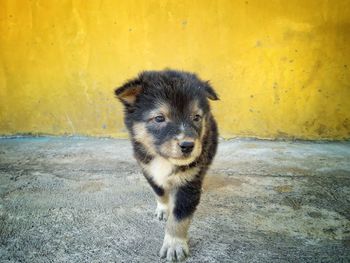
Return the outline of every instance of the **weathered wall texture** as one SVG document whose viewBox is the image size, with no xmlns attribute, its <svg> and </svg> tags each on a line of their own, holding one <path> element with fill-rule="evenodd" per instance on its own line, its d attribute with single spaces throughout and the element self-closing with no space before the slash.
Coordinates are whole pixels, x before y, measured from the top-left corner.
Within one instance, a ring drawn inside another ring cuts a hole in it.
<svg viewBox="0 0 350 263">
<path fill-rule="evenodd" d="M 0 0 L 0 134 L 34 133 L 57 134 L 78 134 L 104 136 L 122 136 L 124 132 L 120 105 L 113 97 L 113 88 L 143 69 L 161 69 L 168 67 L 198 72 L 204 79 L 210 79 L 220 95 L 222 101 L 212 104 L 223 136 L 248 136 L 268 138 L 285 137 L 308 139 L 350 139 L 350 1 L 335 1 L 317 0 L 300 1 L 220 0 L 216 1 L 206 0 L 187 1 L 183 0 L 95 1 Z"/>
</svg>

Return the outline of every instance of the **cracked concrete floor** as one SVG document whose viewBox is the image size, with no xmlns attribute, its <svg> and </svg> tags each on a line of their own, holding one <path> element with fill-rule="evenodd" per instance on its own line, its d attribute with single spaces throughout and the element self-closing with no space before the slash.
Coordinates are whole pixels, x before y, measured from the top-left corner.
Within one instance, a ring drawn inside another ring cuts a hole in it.
<svg viewBox="0 0 350 263">
<path fill-rule="evenodd" d="M 153 216 L 155 205 L 153 195 L 132 156 L 130 144 L 127 140 L 110 139 L 42 137 L 34 138 L 0 139 L 0 262 L 162 262 L 157 255 L 162 243 L 164 224 Z M 218 154 L 205 182 L 202 198 L 190 229 L 190 245 L 191 255 L 187 262 L 350 262 L 350 142 L 319 143 L 311 142 L 282 142 L 247 140 L 220 141 Z"/>
</svg>

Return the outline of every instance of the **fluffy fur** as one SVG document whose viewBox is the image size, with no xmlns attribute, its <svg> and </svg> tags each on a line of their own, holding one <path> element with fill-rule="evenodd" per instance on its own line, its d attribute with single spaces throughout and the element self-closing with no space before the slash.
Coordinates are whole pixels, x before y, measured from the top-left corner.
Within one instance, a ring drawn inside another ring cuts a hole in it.
<svg viewBox="0 0 350 263">
<path fill-rule="evenodd" d="M 141 167 L 145 177 L 154 191 L 157 203 L 156 216 L 161 220 L 167 220 L 166 230 L 163 245 L 160 251 L 160 256 L 165 257 L 170 261 L 183 260 L 189 253 L 187 234 L 190 222 L 194 212 L 200 200 L 201 189 L 204 176 L 216 153 L 218 132 L 216 123 L 210 111 L 209 99 L 218 101 L 218 97 L 208 82 L 200 80 L 195 74 L 171 70 L 162 71 L 147 71 L 142 73 L 136 78 L 128 81 L 122 86 L 115 90 L 115 94 L 125 107 L 125 124 L 129 132 L 132 141 L 135 157 Z"/>
</svg>

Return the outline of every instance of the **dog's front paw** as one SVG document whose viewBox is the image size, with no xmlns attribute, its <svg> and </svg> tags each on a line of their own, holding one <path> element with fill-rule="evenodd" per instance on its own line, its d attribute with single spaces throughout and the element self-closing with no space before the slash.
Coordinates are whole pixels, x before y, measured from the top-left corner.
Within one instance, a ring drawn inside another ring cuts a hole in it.
<svg viewBox="0 0 350 263">
<path fill-rule="evenodd" d="M 189 254 L 189 250 L 187 242 L 187 240 L 166 235 L 161 249 L 159 254 L 161 258 L 165 258 L 169 261 L 181 261 L 185 259 L 188 255 Z"/>
<path fill-rule="evenodd" d="M 168 207 L 166 205 L 159 203 L 157 203 L 157 206 L 155 211 L 155 215 L 160 221 L 162 220 L 166 221 L 168 217 Z"/>
</svg>

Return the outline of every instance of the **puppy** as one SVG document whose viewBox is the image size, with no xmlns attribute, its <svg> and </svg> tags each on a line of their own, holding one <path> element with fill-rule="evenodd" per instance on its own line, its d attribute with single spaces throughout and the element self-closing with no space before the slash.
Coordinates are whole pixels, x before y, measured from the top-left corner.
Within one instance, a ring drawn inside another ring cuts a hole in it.
<svg viewBox="0 0 350 263">
<path fill-rule="evenodd" d="M 129 81 L 115 90 L 116 97 L 123 103 L 125 110 L 124 121 L 131 138 L 135 157 L 141 167 L 145 177 L 154 191 L 157 203 L 156 216 L 161 220 L 167 220 L 164 240 L 160 252 L 160 256 L 170 261 L 183 260 L 189 253 L 187 234 L 191 219 L 200 200 L 203 178 L 216 153 L 218 132 L 216 123 L 210 109 L 208 100 L 218 100 L 218 96 L 208 82 L 201 81 L 195 74 L 171 70 L 162 71 L 147 71 L 142 73 L 136 78 Z"/>
</svg>

